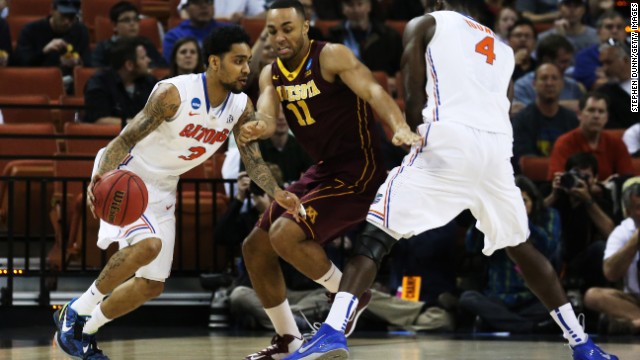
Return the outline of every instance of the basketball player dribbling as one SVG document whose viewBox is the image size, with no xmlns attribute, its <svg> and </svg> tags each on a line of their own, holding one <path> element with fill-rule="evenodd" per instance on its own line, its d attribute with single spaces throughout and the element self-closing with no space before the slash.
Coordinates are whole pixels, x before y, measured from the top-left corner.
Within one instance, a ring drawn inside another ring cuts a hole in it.
<svg viewBox="0 0 640 360">
<path fill-rule="evenodd" d="M 365 229 L 355 245 L 355 255 L 346 266 L 340 288 L 327 319 L 307 345 L 285 359 L 347 359 L 349 355 L 344 334 L 344 325 L 357 307 L 359 294 L 370 286 L 374 280 L 381 260 L 397 241 L 444 225 L 468 208 L 477 220 L 477 228 L 485 234 L 484 254 L 488 256 L 502 247 L 519 267 L 528 286 L 550 311 L 550 315 L 561 328 L 572 350 L 574 360 L 619 359 L 613 355 L 607 354 L 591 341 L 580 325 L 552 266 L 527 240 L 529 236 L 528 221 L 520 190 L 516 187 L 511 162 L 513 137 L 508 113 L 510 104 L 507 94 L 514 63 L 513 50 L 499 40 L 492 31 L 468 16 L 470 8 L 477 0 L 430 0 L 429 4 L 439 10 L 412 20 L 407 26 L 404 36 L 403 73 L 405 77 L 407 121 L 416 127 L 423 138 L 422 144 L 413 147 L 400 166 L 391 171 L 370 208 Z"/>
<path fill-rule="evenodd" d="M 251 52 L 248 35 L 239 27 L 222 27 L 213 31 L 205 43 L 205 57 L 208 67 L 204 73 L 179 76 L 159 82 L 152 92 L 146 105 L 112 142 L 97 154 L 88 194 L 90 209 L 94 212 L 92 188 L 101 175 L 116 168 L 129 170 L 137 174 L 145 182 L 149 196 L 148 207 L 140 219 L 125 227 L 118 227 L 101 221 L 97 245 L 104 249 L 112 242 L 119 242 L 120 250 L 113 255 L 90 288 L 81 296 L 68 303 L 53 315 L 57 328 L 55 340 L 62 351 L 77 359 L 109 359 L 97 346 L 95 334 L 102 325 L 136 309 L 147 301 L 161 294 L 171 269 L 176 228 L 175 209 L 177 185 L 180 175 L 204 162 L 222 145 L 232 130 L 239 137 L 239 127 L 256 116 L 252 103 L 242 91 L 248 75 Z M 279 188 L 268 167 L 262 160 L 257 142 L 238 145 L 248 176 L 296 218 L 300 203 L 296 196 Z"/>
<path fill-rule="evenodd" d="M 246 357 L 246 359 L 280 359 L 302 346 L 303 340 L 287 302 L 285 285 L 278 260 L 279 256 L 332 293 L 338 290 L 341 272 L 327 257 L 321 245 L 334 239 L 362 222 L 378 187 L 385 177 L 371 107 L 389 124 L 394 133 L 393 143 L 410 145 L 420 141 L 420 136 L 411 132 L 394 100 L 374 79 L 370 71 L 343 45 L 308 40 L 309 23 L 305 18 L 303 5 L 297 0 L 277 0 L 270 7 L 266 15 L 268 38 L 279 57 L 274 63 L 265 67 L 260 75 L 260 96 L 256 106 L 260 114 L 269 114 L 268 121 L 256 121 L 242 127 L 240 142 L 271 137 L 281 103 L 290 128 L 299 142 L 315 163 L 301 178 L 287 189 L 299 197 L 306 211 L 306 218 L 296 222 L 276 204 L 272 204 L 243 244 L 243 256 L 253 286 L 274 326 L 276 334 L 270 346 Z M 359 311 L 363 310 L 370 298 L 370 293 L 363 291 Z M 350 321 L 348 333 L 355 325 Z"/>
</svg>

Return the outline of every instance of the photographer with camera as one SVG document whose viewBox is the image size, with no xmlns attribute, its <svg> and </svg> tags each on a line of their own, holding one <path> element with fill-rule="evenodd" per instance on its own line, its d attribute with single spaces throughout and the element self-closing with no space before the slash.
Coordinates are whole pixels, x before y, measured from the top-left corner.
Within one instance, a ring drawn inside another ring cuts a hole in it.
<svg viewBox="0 0 640 360">
<path fill-rule="evenodd" d="M 602 271 L 602 261 L 605 245 L 605 240 L 614 228 L 613 215 L 613 205 L 611 192 L 597 181 L 599 166 L 595 156 L 590 153 L 579 153 L 570 157 L 565 166 L 565 172 L 555 172 L 552 184 L 552 191 L 545 201 L 545 205 L 550 206 L 558 210 L 560 214 L 563 232 L 560 255 L 560 260 L 567 285 L 584 291 L 590 286 L 605 286 L 607 282 Z"/>
<path fill-rule="evenodd" d="M 612 288 L 590 288 L 585 295 L 584 301 L 587 308 L 609 315 L 609 334 L 613 331 L 613 325 L 617 323 L 622 326 L 618 328 L 624 332 L 636 333 L 640 332 L 640 298 L 639 275 L 638 269 L 640 244 L 639 240 L 640 212 L 640 177 L 634 177 L 623 183 L 622 198 L 627 217 L 621 224 L 617 226 L 608 238 L 605 251 L 603 272 L 608 280 L 616 282 L 622 279 L 624 283 L 624 291 Z"/>
</svg>

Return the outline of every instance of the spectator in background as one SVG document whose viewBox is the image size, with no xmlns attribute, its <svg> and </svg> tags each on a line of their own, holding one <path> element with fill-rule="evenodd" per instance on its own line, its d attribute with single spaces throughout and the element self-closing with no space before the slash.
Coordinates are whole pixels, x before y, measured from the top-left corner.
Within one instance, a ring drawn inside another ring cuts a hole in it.
<svg viewBox="0 0 640 360">
<path fill-rule="evenodd" d="M 265 0 L 215 0 L 214 2 L 215 12 L 214 17 L 220 19 L 233 22 L 238 24 L 245 17 L 252 17 L 263 16 L 265 11 L 266 5 Z M 187 5 L 189 1 L 187 0 L 181 0 L 178 6 L 178 12 L 183 14 L 183 10 Z M 189 18 L 184 10 L 185 16 L 182 18 Z"/>
<path fill-rule="evenodd" d="M 615 319 L 622 319 L 630 330 L 635 333 L 640 332 L 640 314 L 639 255 L 640 198 L 640 178 L 636 177 L 626 181 L 623 185 L 622 198 L 623 205 L 626 210 L 627 218 L 613 230 L 607 241 L 604 257 L 603 271 L 607 279 L 612 282 L 623 280 L 624 286 L 623 291 L 613 288 L 590 288 L 585 295 L 584 302 L 586 307 L 595 311 L 601 312 Z"/>
<path fill-rule="evenodd" d="M 523 18 L 516 21 L 511 28 L 509 28 L 507 36 L 508 43 L 514 52 L 515 60 L 515 66 L 511 81 L 516 81 L 527 73 L 534 70 L 537 66 L 537 62 L 532 55 L 536 45 L 537 33 L 534 25 L 529 19 Z"/>
<path fill-rule="evenodd" d="M 244 17 L 255 17 L 259 16 L 263 17 L 265 12 L 265 0 L 236 0 L 232 1 L 226 0 L 215 0 L 214 6 L 216 10 L 215 15 L 216 18 L 225 19 L 238 24 Z"/>
<path fill-rule="evenodd" d="M 623 43 L 625 39 L 625 22 L 622 16 L 617 12 L 612 10 L 603 14 L 597 21 L 597 32 L 600 44 L 592 45 L 578 52 L 575 57 L 575 63 L 573 77 L 584 85 L 586 88 L 591 90 L 599 87 L 607 83 L 608 79 L 600 67 L 602 65 L 599 60 L 600 52 L 600 45 L 605 43 L 611 38 Z"/>
<path fill-rule="evenodd" d="M 640 123 L 636 123 L 627 129 L 624 133 L 623 137 L 623 141 L 627 147 L 629 154 L 633 157 L 640 157 Z"/>
<path fill-rule="evenodd" d="M 617 129 L 626 129 L 639 122 L 640 118 L 637 113 L 632 113 L 631 108 L 631 68 L 630 49 L 625 44 L 612 40 L 600 46 L 600 61 L 602 64 L 602 69 L 610 82 L 596 90 L 608 96 L 610 100 L 608 105 L 609 121 L 606 127 Z"/>
<path fill-rule="evenodd" d="M 87 81 L 84 92 L 86 111 L 84 122 L 100 124 L 122 124 L 131 119 L 143 109 L 151 92 L 157 81 L 153 76 L 149 75 L 149 67 L 150 60 L 146 53 L 144 42 L 135 37 L 124 37 L 117 40 L 111 49 L 110 62 L 110 67 L 99 70 Z"/>
<path fill-rule="evenodd" d="M 89 42 L 89 35 L 87 27 L 78 20 L 78 14 L 80 10 L 80 0 L 54 0 L 51 14 L 47 17 L 25 25 L 21 30 L 14 53 L 16 64 L 23 66 L 41 66 L 60 67 L 65 78 L 65 84 L 68 88 L 72 82 L 73 67 L 78 66 L 91 66 L 91 58 Z"/>
<path fill-rule="evenodd" d="M 92 54 L 92 66 L 97 67 L 104 67 L 109 66 L 109 52 L 114 43 L 121 37 L 138 37 L 143 42 L 148 57 L 151 59 L 150 68 L 162 67 L 166 67 L 167 63 L 150 40 L 144 37 L 139 36 L 140 28 L 139 24 L 140 20 L 140 14 L 135 5 L 128 1 L 122 1 L 113 5 L 110 10 L 109 17 L 113 26 L 113 31 L 114 35 L 111 38 L 98 43 Z"/>
<path fill-rule="evenodd" d="M 613 213 L 613 205 L 611 193 L 603 184 L 597 182 L 598 172 L 598 161 L 592 153 L 579 153 L 572 156 L 567 160 L 562 172 L 555 172 L 552 183 L 552 192 L 545 199 L 545 205 L 557 209 L 560 214 L 563 236 L 559 256 L 559 260 L 565 273 L 565 286 L 585 291 L 590 287 L 608 285 L 602 270 L 602 262 L 606 239 L 614 228 Z"/>
<path fill-rule="evenodd" d="M 11 58 L 12 50 L 12 44 L 9 26 L 4 18 L 0 17 L 0 67 L 7 66 Z"/>
<path fill-rule="evenodd" d="M 586 11 L 586 0 L 559 0 L 559 18 L 555 20 L 554 27 L 544 32 L 539 35 L 540 40 L 552 34 L 558 34 L 566 37 L 573 45 L 575 53 L 589 46 L 597 44 L 597 33 L 595 29 L 582 23 L 583 17 Z"/>
<path fill-rule="evenodd" d="M 494 331 L 508 331 L 514 333 L 534 333 L 546 330 L 548 325 L 554 326 L 547 309 L 526 286 L 524 279 L 516 265 L 508 256 L 505 250 L 498 250 L 488 258 L 489 263 L 487 288 L 481 293 L 473 290 L 463 292 L 459 301 L 460 308 L 478 317 Z M 516 185 L 520 188 L 527 212 L 530 234 L 527 240 L 543 255 L 551 261 L 560 243 L 561 228 L 560 217 L 557 211 L 544 205 L 544 199 L 532 181 L 522 176 L 516 176 Z M 467 249 L 472 252 L 480 253 L 483 245 L 483 234 L 474 228 L 467 238 Z"/>
<path fill-rule="evenodd" d="M 625 145 L 622 140 L 615 136 L 602 131 L 608 120 L 608 98 L 602 94 L 596 92 L 587 94 L 580 102 L 579 126 L 573 130 L 563 135 L 558 138 L 551 154 L 548 173 L 548 178 L 552 179 L 555 173 L 562 171 L 565 163 L 570 156 L 579 153 L 593 153 L 598 163 L 598 180 L 603 181 L 615 174 L 622 175 L 633 175 L 633 169 L 630 156 Z"/>
<path fill-rule="evenodd" d="M 559 68 L 561 73 L 564 74 L 571 64 L 573 56 L 573 47 L 569 41 L 564 37 L 559 35 L 549 35 L 544 39 L 540 40 L 536 49 L 538 65 L 546 63 L 553 63 Z M 534 102 L 536 98 L 536 93 L 533 85 L 534 81 L 535 73 L 532 71 L 518 79 L 514 85 L 514 97 L 511 111 L 512 115 L 516 113 L 526 106 Z M 578 102 L 584 92 L 583 88 L 573 79 L 564 75 L 564 86 L 560 94 L 560 104 L 573 111 L 578 111 Z"/>
<path fill-rule="evenodd" d="M 163 43 L 163 56 L 168 63 L 171 59 L 170 56 L 175 43 L 181 38 L 190 36 L 196 38 L 200 47 L 202 48 L 202 44 L 205 37 L 214 29 L 221 26 L 226 26 L 226 24 L 217 22 L 213 19 L 214 11 L 213 0 L 187 0 L 184 10 L 185 9 L 188 15 L 188 19 L 184 20 L 177 26 L 166 33 Z"/>
<path fill-rule="evenodd" d="M 502 7 L 499 12 L 494 27 L 494 31 L 500 40 L 506 43 L 509 43 L 509 34 L 510 30 L 513 26 L 519 19 L 519 15 L 515 9 L 511 7 Z"/>
<path fill-rule="evenodd" d="M 272 63 L 276 58 L 276 53 L 272 45 L 267 41 L 268 37 L 267 29 L 265 28 L 259 37 L 252 46 L 252 60 L 250 63 L 250 72 L 245 90 L 245 92 L 251 99 L 253 103 L 257 103 L 260 91 L 259 84 L 259 78 L 261 70 L 266 66 Z"/>
<path fill-rule="evenodd" d="M 523 17 L 527 18 L 535 23 L 550 23 L 556 20 L 558 16 L 558 0 L 516 0 L 516 9 L 521 12 Z"/>
<path fill-rule="evenodd" d="M 0 18 L 6 18 L 8 14 L 8 9 L 9 11 L 7 4 L 7 0 L 0 0 Z"/>
<path fill-rule="evenodd" d="M 201 73 L 205 71 L 203 55 L 196 39 L 191 37 L 185 37 L 176 42 L 171 53 L 169 78 L 181 75 L 197 73 Z"/>
<path fill-rule="evenodd" d="M 612 10 L 615 10 L 615 0 L 588 0 L 588 11 L 585 17 L 586 23 L 592 26 L 596 26 L 597 20 L 605 13 Z M 622 1 L 620 5 L 625 6 Z M 629 3 L 627 3 L 626 6 L 627 8 Z"/>
<path fill-rule="evenodd" d="M 310 25 L 308 35 L 310 40 L 324 40 L 324 36 L 321 30 L 315 26 L 315 22 L 317 17 L 315 13 L 315 10 L 313 6 L 313 0 L 298 0 L 303 6 L 305 14 L 306 19 L 308 20 Z"/>
<path fill-rule="evenodd" d="M 543 156 L 549 156 L 556 140 L 563 134 L 575 128 L 578 123 L 575 113 L 561 106 L 559 102 L 560 93 L 563 87 L 563 81 L 561 72 L 554 64 L 549 63 L 540 65 L 535 72 L 534 85 L 536 92 L 536 101 L 525 108 L 516 115 L 512 121 L 514 138 L 513 147 L 513 163 L 514 169 L 519 169 L 519 158 L 524 155 Z"/>
<path fill-rule="evenodd" d="M 393 1 L 391 7 L 391 13 L 389 18 L 395 20 L 401 20 L 408 21 L 416 17 L 423 15 L 425 12 L 426 0 L 404 0 L 402 1 Z"/>
<path fill-rule="evenodd" d="M 346 19 L 342 24 L 331 29 L 328 37 L 330 42 L 344 44 L 372 71 L 385 71 L 389 77 L 394 77 L 399 68 L 403 49 L 401 36 L 394 30 L 380 22 L 371 20 L 372 0 L 342 0 L 342 12 Z"/>
</svg>

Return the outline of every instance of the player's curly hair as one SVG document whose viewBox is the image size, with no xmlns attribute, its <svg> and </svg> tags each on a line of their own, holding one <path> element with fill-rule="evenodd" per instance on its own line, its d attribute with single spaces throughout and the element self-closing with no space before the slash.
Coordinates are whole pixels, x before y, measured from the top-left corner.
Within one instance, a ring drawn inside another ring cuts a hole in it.
<svg viewBox="0 0 640 360">
<path fill-rule="evenodd" d="M 243 43 L 250 44 L 250 37 L 241 27 L 233 25 L 235 26 L 224 26 L 216 28 L 207 36 L 203 43 L 203 50 L 205 62 L 206 62 L 210 55 L 220 56 L 221 57 L 226 53 L 230 51 L 233 44 L 239 44 Z"/>
</svg>

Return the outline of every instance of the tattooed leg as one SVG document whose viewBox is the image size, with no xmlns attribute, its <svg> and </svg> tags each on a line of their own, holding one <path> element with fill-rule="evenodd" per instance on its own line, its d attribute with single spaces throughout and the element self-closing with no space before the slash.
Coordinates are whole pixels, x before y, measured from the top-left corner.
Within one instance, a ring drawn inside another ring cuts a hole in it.
<svg viewBox="0 0 640 360">
<path fill-rule="evenodd" d="M 111 257 L 105 267 L 101 272 L 96 281 L 96 286 L 101 293 L 105 294 L 109 294 L 119 285 L 129 278 L 141 267 L 148 264 L 157 257 L 160 252 L 162 245 L 161 239 L 155 238 L 148 238 L 133 245 L 120 250 Z"/>
<path fill-rule="evenodd" d="M 160 251 L 162 246 L 161 240 L 157 238 L 148 238 L 133 245 L 120 250 L 112 256 L 96 281 L 96 286 L 101 293 L 111 295 L 102 302 L 101 309 L 104 315 L 111 320 L 134 310 L 147 301 L 161 294 L 165 283 L 141 278 L 129 278 L 141 267 L 148 264 L 156 258 Z"/>
</svg>

